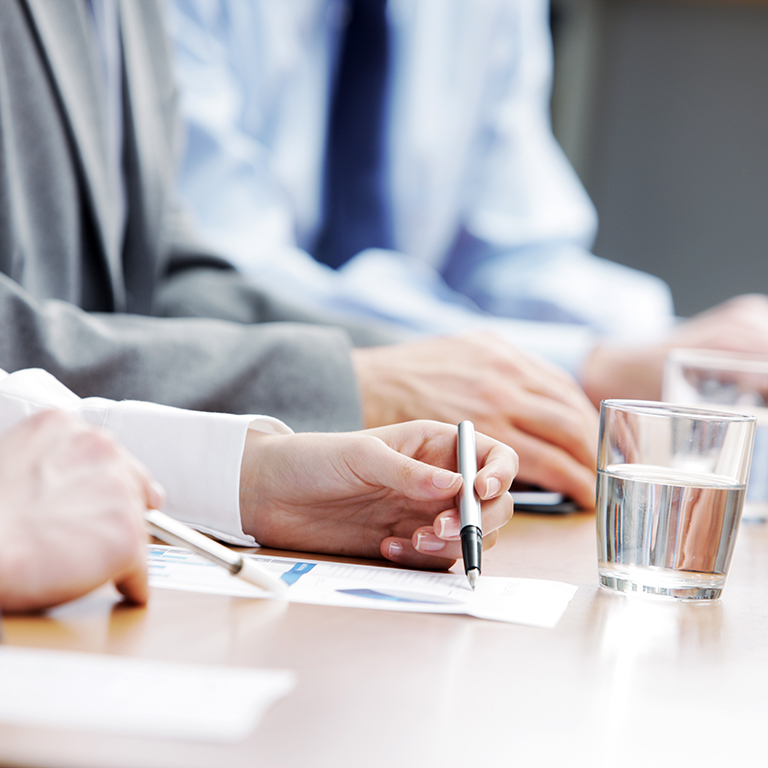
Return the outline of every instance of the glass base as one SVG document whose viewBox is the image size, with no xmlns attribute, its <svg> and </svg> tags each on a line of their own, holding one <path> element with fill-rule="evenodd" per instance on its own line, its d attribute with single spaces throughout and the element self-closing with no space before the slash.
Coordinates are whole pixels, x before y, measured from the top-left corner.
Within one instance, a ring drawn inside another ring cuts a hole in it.
<svg viewBox="0 0 768 768">
<path fill-rule="evenodd" d="M 600 563 L 598 568 L 600 584 L 607 589 L 620 592 L 653 595 L 686 600 L 712 600 L 720 597 L 725 583 L 725 576 L 721 574 L 701 573 L 668 569 L 641 567 Z"/>
</svg>

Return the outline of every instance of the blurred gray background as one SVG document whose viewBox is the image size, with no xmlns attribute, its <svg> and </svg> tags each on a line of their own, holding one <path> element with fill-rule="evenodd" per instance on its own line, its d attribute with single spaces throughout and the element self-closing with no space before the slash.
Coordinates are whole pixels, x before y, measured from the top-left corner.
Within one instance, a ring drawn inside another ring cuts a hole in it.
<svg viewBox="0 0 768 768">
<path fill-rule="evenodd" d="M 598 208 L 600 227 L 594 253 L 659 275 L 671 285 L 678 315 L 689 316 L 738 293 L 768 291 L 768 0 L 551 0 L 556 62 L 552 104 L 554 131 Z"/>
</svg>

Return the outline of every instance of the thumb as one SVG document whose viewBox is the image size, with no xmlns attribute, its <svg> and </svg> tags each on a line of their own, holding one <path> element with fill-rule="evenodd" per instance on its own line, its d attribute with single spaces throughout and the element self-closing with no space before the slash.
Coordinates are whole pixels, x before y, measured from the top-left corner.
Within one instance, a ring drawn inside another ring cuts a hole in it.
<svg viewBox="0 0 768 768">
<path fill-rule="evenodd" d="M 397 491 L 407 497 L 416 500 L 433 500 L 449 498 L 457 493 L 461 485 L 462 479 L 460 474 L 424 463 L 396 451 L 382 443 L 380 450 L 370 457 L 372 461 L 368 473 L 368 482 Z"/>
</svg>

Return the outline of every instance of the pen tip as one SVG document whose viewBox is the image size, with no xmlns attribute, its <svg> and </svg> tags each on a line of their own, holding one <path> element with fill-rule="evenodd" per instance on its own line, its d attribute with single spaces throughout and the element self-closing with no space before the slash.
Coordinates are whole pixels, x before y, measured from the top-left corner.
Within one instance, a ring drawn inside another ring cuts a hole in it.
<svg viewBox="0 0 768 768">
<path fill-rule="evenodd" d="M 467 577 L 470 585 L 473 590 L 475 589 L 479 579 L 480 573 L 478 569 L 474 568 L 467 571 Z"/>
</svg>

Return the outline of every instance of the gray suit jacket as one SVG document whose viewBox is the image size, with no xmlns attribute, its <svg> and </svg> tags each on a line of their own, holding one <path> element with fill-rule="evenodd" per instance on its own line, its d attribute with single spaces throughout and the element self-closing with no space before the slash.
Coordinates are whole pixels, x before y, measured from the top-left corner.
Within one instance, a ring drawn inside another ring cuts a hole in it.
<svg viewBox="0 0 768 768">
<path fill-rule="evenodd" d="M 350 355 L 354 334 L 286 305 L 247 284 L 228 264 L 198 245 L 173 200 L 177 136 L 176 95 L 161 12 L 154 0 L 121 0 L 120 11 L 124 64 L 124 170 L 129 208 L 124 239 L 120 237 L 118 219 L 106 177 L 107 137 L 99 54 L 84 0 L 1 0 L 0 15 L 0 367 L 10 371 L 26 367 L 44 367 L 81 396 L 142 399 L 189 408 L 275 415 L 296 429 L 350 429 L 360 427 L 360 405 Z M 387 332 L 358 328 L 355 341 L 375 344 L 396 338 Z"/>
</svg>

